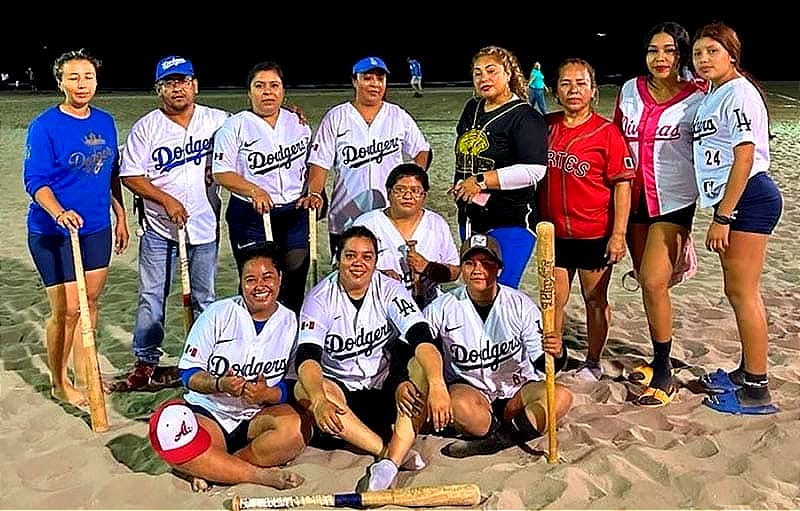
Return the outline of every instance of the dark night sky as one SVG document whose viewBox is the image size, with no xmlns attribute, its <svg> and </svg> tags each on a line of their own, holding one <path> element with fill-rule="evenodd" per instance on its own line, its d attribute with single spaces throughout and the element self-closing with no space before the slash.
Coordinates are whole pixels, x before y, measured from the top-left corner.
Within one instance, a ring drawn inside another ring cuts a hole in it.
<svg viewBox="0 0 800 511">
<path fill-rule="evenodd" d="M 411 54 L 422 62 L 425 83 L 469 81 L 471 56 L 481 47 L 490 44 L 505 46 L 517 54 L 526 75 L 535 59 L 541 62 L 547 80 L 563 57 L 584 57 L 594 65 L 602 83 L 612 74 L 626 78 L 643 71 L 643 38 L 648 29 L 657 22 L 670 20 L 682 23 L 691 34 L 705 22 L 723 20 L 737 30 L 743 43 L 743 65 L 759 80 L 800 80 L 794 41 L 789 42 L 789 35 L 798 31 L 791 21 L 794 15 L 777 8 L 761 8 L 756 12 L 730 9 L 701 14 L 695 7 L 684 7 L 685 14 L 665 15 L 666 3 L 657 4 L 661 14 L 649 15 L 623 9 L 570 10 L 540 18 L 541 10 L 508 9 L 504 15 L 465 10 L 463 6 L 450 17 L 391 12 L 409 9 L 419 3 L 379 7 L 390 11 L 383 14 L 370 14 L 375 11 L 354 7 L 347 11 L 306 7 L 305 19 L 298 10 L 284 13 L 269 10 L 274 4 L 264 3 L 264 13 L 258 13 L 259 4 L 252 3 L 234 13 L 219 13 L 220 7 L 199 14 L 171 12 L 172 4 L 163 4 L 159 10 L 129 8 L 112 23 L 101 17 L 78 17 L 48 20 L 32 15 L 22 19 L 37 19 L 36 25 L 2 33 L 4 53 L 0 57 L 0 71 L 16 73 L 33 64 L 41 88 L 55 88 L 48 66 L 60 52 L 85 47 L 104 61 L 99 82 L 104 89 L 147 89 L 152 85 L 154 65 L 163 56 L 176 53 L 192 60 L 202 88 L 243 85 L 248 68 L 260 60 L 276 60 L 283 66 L 287 87 L 309 84 L 348 84 L 352 62 L 368 54 L 383 57 L 392 72 L 390 82 L 408 82 L 408 68 L 404 59 Z M 173 6 L 182 12 L 193 9 L 197 4 L 184 3 Z M 673 1 L 672 7 L 693 4 Z M 559 9 L 559 3 L 551 3 L 549 9 Z"/>
</svg>

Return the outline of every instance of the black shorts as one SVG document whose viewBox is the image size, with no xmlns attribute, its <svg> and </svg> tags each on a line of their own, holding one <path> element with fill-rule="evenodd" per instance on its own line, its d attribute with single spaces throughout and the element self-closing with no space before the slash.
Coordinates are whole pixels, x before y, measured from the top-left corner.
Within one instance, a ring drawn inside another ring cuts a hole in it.
<svg viewBox="0 0 800 511">
<path fill-rule="evenodd" d="M 603 268 L 609 265 L 607 256 L 605 256 L 609 237 L 594 239 L 573 239 L 555 238 L 555 267 L 564 268 L 569 270 L 574 269 L 595 270 Z"/>
<path fill-rule="evenodd" d="M 35 265 L 46 287 L 52 286 L 75 281 L 75 273 L 70 236 L 58 234 L 50 235 L 35 234 L 28 232 L 28 245 Z M 81 249 L 83 268 L 85 272 L 107 267 L 110 261 L 111 251 L 111 227 L 86 235 L 79 235 Z"/>
<path fill-rule="evenodd" d="M 691 231 L 696 208 L 696 202 L 690 205 L 685 207 L 659 216 L 651 217 L 649 215 L 645 201 L 645 194 L 642 193 L 636 212 L 632 212 L 629 218 L 629 223 L 642 224 L 651 225 L 658 222 L 666 222 L 681 226 Z"/>
<path fill-rule="evenodd" d="M 226 449 L 229 454 L 233 454 L 244 447 L 249 443 L 248 438 L 248 431 L 251 420 L 245 420 L 239 423 L 235 429 L 229 433 L 225 429 L 217 420 L 210 411 L 198 405 L 192 404 L 187 402 L 186 405 L 195 413 L 205 416 L 217 423 L 224 436 L 226 444 Z"/>
<path fill-rule="evenodd" d="M 396 386 L 385 384 L 382 389 L 348 390 L 341 381 L 331 380 L 339 386 L 344 394 L 346 403 L 355 416 L 359 418 L 367 427 L 377 434 L 387 443 L 391 438 L 393 426 L 397 417 L 397 411 L 395 397 Z M 316 429 L 309 445 L 323 449 L 343 449 L 347 444 L 343 439 L 320 431 Z"/>
</svg>

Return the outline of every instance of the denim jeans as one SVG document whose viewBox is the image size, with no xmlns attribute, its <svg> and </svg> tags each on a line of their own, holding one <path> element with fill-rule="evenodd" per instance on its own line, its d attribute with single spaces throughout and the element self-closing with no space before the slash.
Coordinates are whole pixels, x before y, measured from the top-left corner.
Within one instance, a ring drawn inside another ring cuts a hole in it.
<svg viewBox="0 0 800 511">
<path fill-rule="evenodd" d="M 547 110 L 545 98 L 545 90 L 540 88 L 529 88 L 529 101 L 532 107 L 538 107 L 538 108 L 542 114 L 546 114 Z"/>
<path fill-rule="evenodd" d="M 140 239 L 139 248 L 139 298 L 133 338 L 133 351 L 136 358 L 148 363 L 157 364 L 162 353 L 160 348 L 164 338 L 165 303 L 179 266 L 177 242 L 168 240 L 148 228 Z M 214 288 L 217 264 L 218 241 L 208 243 L 197 245 L 187 245 L 191 293 L 191 300 L 195 318 L 216 299 Z"/>
</svg>

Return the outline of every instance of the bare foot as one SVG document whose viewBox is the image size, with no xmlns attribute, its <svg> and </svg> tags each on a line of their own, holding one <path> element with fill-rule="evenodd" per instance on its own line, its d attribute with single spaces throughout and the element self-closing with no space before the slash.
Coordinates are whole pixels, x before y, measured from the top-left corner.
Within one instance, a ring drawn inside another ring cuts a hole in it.
<svg viewBox="0 0 800 511">
<path fill-rule="evenodd" d="M 304 482 L 304 478 L 295 472 L 273 468 L 264 468 L 260 474 L 260 477 L 258 483 L 266 486 L 270 486 L 279 489 L 285 489 L 294 488 L 300 485 Z"/>
<path fill-rule="evenodd" d="M 67 402 L 77 407 L 85 407 L 89 405 L 87 395 L 78 390 L 71 384 L 67 383 L 60 387 L 54 385 L 51 390 L 51 394 L 53 398 L 59 401 Z"/>
<path fill-rule="evenodd" d="M 192 477 L 191 483 L 193 491 L 198 492 L 207 492 L 212 486 L 204 479 L 197 477 Z"/>
</svg>

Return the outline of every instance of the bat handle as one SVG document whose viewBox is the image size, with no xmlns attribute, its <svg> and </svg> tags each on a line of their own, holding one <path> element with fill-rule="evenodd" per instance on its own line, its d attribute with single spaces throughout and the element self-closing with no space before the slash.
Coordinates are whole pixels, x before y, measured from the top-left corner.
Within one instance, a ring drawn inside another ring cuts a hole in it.
<svg viewBox="0 0 800 511">
<path fill-rule="evenodd" d="M 265 240 L 268 242 L 272 242 L 274 241 L 272 228 L 271 223 L 271 215 L 269 211 L 262 214 L 262 218 L 263 222 L 263 226 L 265 234 Z"/>
<path fill-rule="evenodd" d="M 414 285 L 414 297 L 418 299 L 421 295 L 420 274 L 412 268 L 411 269 Z M 419 241 L 411 239 L 406 241 L 407 246 L 409 254 L 416 254 L 416 246 Z"/>
<path fill-rule="evenodd" d="M 317 232 L 317 209 L 310 207 L 308 208 L 309 236 L 309 247 L 312 278 L 312 285 L 317 284 L 318 274 L 318 265 Z"/>
</svg>

